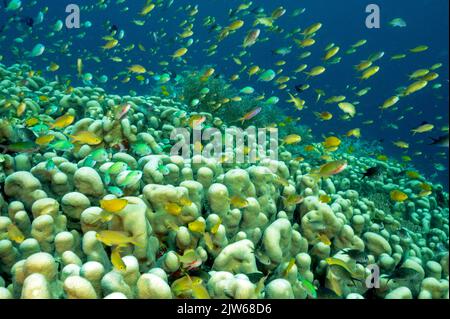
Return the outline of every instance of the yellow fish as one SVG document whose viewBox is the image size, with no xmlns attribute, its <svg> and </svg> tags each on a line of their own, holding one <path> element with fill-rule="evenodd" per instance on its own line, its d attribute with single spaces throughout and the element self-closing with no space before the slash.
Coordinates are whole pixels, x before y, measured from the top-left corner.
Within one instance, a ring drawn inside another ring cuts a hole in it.
<svg viewBox="0 0 450 319">
<path fill-rule="evenodd" d="M 289 93 L 289 95 L 291 99 L 286 102 L 293 103 L 298 110 L 302 110 L 304 107 L 305 101 L 297 97 L 296 97 Z"/>
<path fill-rule="evenodd" d="M 195 221 L 188 223 L 188 229 L 193 232 L 202 233 L 206 232 L 205 231 L 206 226 L 204 222 L 202 221 Z"/>
<path fill-rule="evenodd" d="M 428 50 L 429 47 L 425 45 L 422 45 L 418 46 L 409 50 L 409 51 L 413 53 L 417 53 L 422 52 Z"/>
<path fill-rule="evenodd" d="M 9 239 L 19 244 L 21 244 L 25 239 L 25 237 L 22 232 L 17 226 L 13 224 L 9 224 L 7 228 L 7 232 Z"/>
<path fill-rule="evenodd" d="M 412 130 L 414 136 L 417 133 L 423 133 L 428 132 L 432 130 L 433 130 L 434 126 L 433 124 L 425 123 Z"/>
<path fill-rule="evenodd" d="M 325 148 L 330 149 L 336 148 L 340 146 L 342 142 L 341 141 L 340 139 L 334 136 L 330 136 L 329 138 L 328 136 L 322 144 Z"/>
<path fill-rule="evenodd" d="M 182 209 L 179 205 L 175 203 L 169 203 L 171 202 L 167 203 L 166 203 L 164 207 L 165 211 L 171 215 L 175 216 L 179 216 L 181 213 Z"/>
<path fill-rule="evenodd" d="M 408 76 L 410 80 L 425 76 L 429 73 L 430 73 L 430 70 L 426 69 L 421 69 L 417 70 Z"/>
<path fill-rule="evenodd" d="M 318 234 L 318 238 L 320 241 L 321 242 L 327 246 L 331 246 L 331 244 L 332 244 L 330 240 L 326 234 Z"/>
<path fill-rule="evenodd" d="M 394 145 L 398 147 L 403 149 L 407 149 L 409 148 L 409 144 L 403 141 L 397 141 L 392 143 L 394 144 Z"/>
<path fill-rule="evenodd" d="M 108 50 L 112 49 L 118 45 L 119 41 L 117 39 L 113 39 L 109 41 L 104 45 L 102 47 L 103 50 Z"/>
<path fill-rule="evenodd" d="M 332 119 L 333 117 L 333 115 L 329 112 L 314 112 L 314 115 L 320 119 L 320 120 L 327 121 Z"/>
<path fill-rule="evenodd" d="M 282 145 L 291 145 L 296 144 L 302 141 L 301 136 L 300 136 L 296 134 L 291 134 L 293 135 L 289 135 L 284 138 L 283 141 Z"/>
<path fill-rule="evenodd" d="M 155 7 L 156 5 L 154 3 L 150 3 L 146 2 L 148 3 L 144 6 L 139 14 L 139 15 L 144 16 L 145 16 L 151 12 Z"/>
<path fill-rule="evenodd" d="M 285 205 L 288 206 L 297 205 L 303 202 L 304 198 L 301 195 L 293 194 L 286 197 L 284 197 L 283 200 Z"/>
<path fill-rule="evenodd" d="M 210 231 L 211 233 L 211 234 L 215 235 L 217 233 L 222 222 L 222 218 L 221 220 L 220 216 L 216 224 L 212 227 Z"/>
<path fill-rule="evenodd" d="M 330 257 L 325 259 L 326 263 L 331 266 L 335 265 L 340 267 L 344 269 L 353 277 L 355 277 L 354 271 L 354 267 L 350 267 L 350 265 L 345 262 L 344 261 L 333 257 Z"/>
<path fill-rule="evenodd" d="M 244 26 L 244 21 L 242 20 L 237 20 L 233 22 L 226 28 L 230 31 L 234 31 L 239 29 Z"/>
<path fill-rule="evenodd" d="M 359 64 L 354 67 L 357 71 L 363 71 L 370 67 L 373 63 L 373 62 L 369 60 L 364 60 L 366 61 L 363 61 Z"/>
<path fill-rule="evenodd" d="M 188 51 L 188 49 L 186 48 L 181 48 L 174 52 L 174 54 L 172 56 L 173 59 L 179 58 L 185 55 Z"/>
<path fill-rule="evenodd" d="M 234 196 L 230 198 L 230 201 L 231 205 L 237 208 L 244 208 L 248 206 L 248 201 L 246 199 L 239 196 Z"/>
<path fill-rule="evenodd" d="M 350 103 L 346 102 L 342 102 L 338 104 L 338 106 L 343 112 L 347 114 L 351 117 L 354 117 L 356 113 L 356 110 L 354 105 Z"/>
<path fill-rule="evenodd" d="M 101 143 L 102 142 L 102 138 L 91 132 L 87 131 L 82 131 L 80 132 L 79 132 L 75 135 L 70 135 L 70 136 L 73 140 L 73 142 L 82 144 L 93 145 L 97 145 Z"/>
<path fill-rule="evenodd" d="M 122 272 L 126 271 L 126 266 L 122 259 L 122 258 L 120 254 L 121 249 L 120 246 L 116 246 L 112 249 L 111 254 L 111 262 L 115 269 L 116 269 Z"/>
<path fill-rule="evenodd" d="M 140 65 L 136 64 L 137 65 L 133 65 L 128 68 L 129 72 L 134 73 L 141 74 L 146 72 L 146 71 L 145 67 L 144 67 Z"/>
<path fill-rule="evenodd" d="M 360 138 L 361 136 L 361 130 L 358 128 L 354 128 L 356 129 L 353 129 L 347 132 L 346 135 L 348 137 L 353 136 L 357 138 Z"/>
<path fill-rule="evenodd" d="M 378 66 L 373 66 L 364 71 L 364 72 L 360 78 L 360 80 L 366 80 L 368 79 L 377 73 L 380 69 L 380 67 Z"/>
<path fill-rule="evenodd" d="M 54 123 L 51 125 L 50 129 L 59 128 L 57 129 L 62 129 L 72 124 L 75 118 L 74 116 L 70 114 L 66 114 L 56 119 Z"/>
<path fill-rule="evenodd" d="M 327 163 L 323 165 L 318 169 L 313 170 L 311 174 L 309 175 L 316 179 L 324 178 L 325 179 L 337 174 L 341 173 L 343 171 L 347 168 L 348 164 L 346 160 L 335 160 L 337 161 L 332 161 Z"/>
<path fill-rule="evenodd" d="M 283 277 L 286 277 L 295 264 L 295 258 L 291 258 L 288 264 L 283 272 Z"/>
<path fill-rule="evenodd" d="M 192 201 L 187 197 L 182 197 L 179 201 L 180 204 L 184 206 L 190 206 L 192 205 Z"/>
<path fill-rule="evenodd" d="M 337 46 L 335 47 L 334 47 L 327 51 L 324 57 L 323 58 L 324 61 L 328 61 L 329 60 L 333 57 L 339 52 L 340 48 Z"/>
<path fill-rule="evenodd" d="M 202 281 L 203 280 L 199 277 L 192 277 L 188 275 L 185 276 L 176 280 L 172 283 L 171 288 L 172 291 L 176 297 L 189 293 L 193 294 L 193 286 L 196 286 L 201 285 Z"/>
<path fill-rule="evenodd" d="M 108 246 L 123 246 L 129 244 L 133 244 L 133 245 L 141 247 L 142 246 L 138 244 L 133 237 L 129 237 L 126 233 L 118 231 L 107 230 L 103 230 L 99 232 L 97 232 L 96 236 L 97 240 L 98 240 Z"/>
<path fill-rule="evenodd" d="M 399 97 L 397 96 L 393 96 L 389 98 L 383 103 L 383 105 L 379 108 L 383 109 L 387 109 L 391 107 L 396 104 L 399 100 Z"/>
<path fill-rule="evenodd" d="M 204 232 L 203 235 L 204 241 L 208 249 L 214 251 L 216 248 L 212 239 L 212 236 L 208 233 Z"/>
<path fill-rule="evenodd" d="M 414 171 L 406 171 L 406 174 L 409 178 L 414 179 L 419 179 L 421 177 L 419 173 Z"/>
<path fill-rule="evenodd" d="M 124 209 L 128 204 L 128 200 L 124 199 L 113 199 L 109 200 L 100 200 L 100 207 L 104 210 L 110 213 L 116 213 Z"/>
<path fill-rule="evenodd" d="M 426 87 L 428 83 L 427 81 L 426 81 L 421 80 L 417 81 L 408 86 L 403 93 L 404 96 L 407 96 L 412 94 Z"/>
<path fill-rule="evenodd" d="M 54 140 L 55 136 L 53 135 L 47 135 L 39 137 L 35 140 L 35 143 L 42 146 L 42 145 L 46 145 L 50 143 L 50 142 Z"/>
<path fill-rule="evenodd" d="M 408 199 L 408 195 L 403 192 L 398 190 L 394 190 L 390 192 L 390 198 L 394 201 L 398 202 L 402 202 Z"/>
<path fill-rule="evenodd" d="M 40 122 L 38 118 L 34 117 L 32 117 L 30 118 L 25 121 L 25 125 L 28 127 L 32 127 L 36 125 Z"/>
<path fill-rule="evenodd" d="M 209 299 L 211 298 L 207 290 L 202 283 L 193 283 L 192 286 L 191 291 L 192 289 L 192 296 L 196 299 Z"/>
<path fill-rule="evenodd" d="M 26 109 L 26 105 L 27 106 L 25 102 L 21 102 L 18 106 L 16 112 L 16 113 L 18 117 L 22 116 Z"/>
<path fill-rule="evenodd" d="M 326 71 L 326 68 L 322 66 L 317 66 L 313 68 L 308 72 L 304 72 L 309 76 L 307 77 L 314 77 L 320 75 Z"/>
<path fill-rule="evenodd" d="M 332 199 L 331 198 L 329 195 L 321 195 L 319 198 L 320 202 L 325 203 L 326 203 L 326 204 L 331 202 Z"/>
</svg>

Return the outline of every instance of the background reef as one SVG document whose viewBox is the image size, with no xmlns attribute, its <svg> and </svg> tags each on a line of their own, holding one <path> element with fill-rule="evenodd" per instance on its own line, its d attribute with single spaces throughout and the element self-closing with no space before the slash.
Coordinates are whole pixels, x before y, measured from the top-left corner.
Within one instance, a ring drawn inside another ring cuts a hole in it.
<svg viewBox="0 0 450 319">
<path fill-rule="evenodd" d="M 82 0 L 79 29 L 66 24 L 68 0 L 7 0 L 0 3 L 0 299 L 100 299 L 104 298 L 261 299 L 449 299 L 448 90 L 448 0 L 380 1 L 380 28 L 368 28 L 366 3 L 357 0 L 333 1 L 144 0 Z M 237 133 L 241 129 L 266 129 L 268 133 L 264 153 L 245 131 L 243 141 L 217 158 L 207 157 L 208 145 L 175 131 L 181 128 L 190 133 L 196 128 L 217 130 L 213 136 L 227 143 L 225 132 Z M 170 151 L 181 143 L 195 155 L 183 157 Z M 242 162 L 235 161 L 237 154 L 245 154 Z"/>
<path fill-rule="evenodd" d="M 337 175 L 317 180 L 311 171 L 316 165 L 293 158 L 288 145 L 280 146 L 280 162 L 261 157 L 257 164 L 234 164 L 201 157 L 184 160 L 179 156 L 169 156 L 166 149 L 174 126 L 190 128 L 186 119 L 201 115 L 205 118 L 204 124 L 223 130 L 228 126 L 220 119 L 208 113 L 188 113 L 182 103 L 154 96 L 112 96 L 100 88 L 77 87 L 68 95 L 57 82 L 49 82 L 37 75 L 28 78 L 29 66 L 14 65 L 8 68 L 0 66 L 1 92 L 8 92 L 15 103 L 24 92 L 30 99 L 25 102 L 35 111 L 39 124 L 29 127 L 2 118 L 0 136 L 12 142 L 19 141 L 35 127 L 55 135 L 58 141 L 69 141 L 80 132 L 91 132 L 102 139 L 99 144 L 75 143 L 68 149 L 41 145 L 36 149 L 1 155 L 2 186 L 0 228 L 1 298 L 362 298 L 448 298 L 448 195 L 440 185 L 429 184 L 432 190 L 423 197 L 424 177 L 418 176 L 408 177 L 399 163 L 343 154 L 336 157 L 347 160 L 348 167 Z M 125 232 L 133 238 L 132 244 L 123 247 L 118 256 L 125 266 L 122 270 L 113 256 L 114 248 L 96 235 L 105 230 Z M 61 128 L 54 127 L 57 122 L 45 115 L 46 103 L 59 104 L 62 114 L 75 116 L 74 123 Z M 107 207 L 101 208 L 101 199 L 124 198 L 128 204 L 105 221 L 101 218 Z M 383 275 L 378 289 L 367 289 L 365 282 L 371 264 L 378 264 Z M 401 202 L 390 194 L 400 188 L 409 198 Z M 374 166 L 381 167 L 376 175 L 362 178 L 367 169 Z M 127 117 L 119 118 L 112 110 L 121 113 L 123 103 L 129 106 Z M 32 96 L 49 95 L 49 101 L 35 103 Z M 129 174 L 136 171 L 143 173 L 125 183 Z M 23 237 L 10 229 L 14 223 Z"/>
</svg>

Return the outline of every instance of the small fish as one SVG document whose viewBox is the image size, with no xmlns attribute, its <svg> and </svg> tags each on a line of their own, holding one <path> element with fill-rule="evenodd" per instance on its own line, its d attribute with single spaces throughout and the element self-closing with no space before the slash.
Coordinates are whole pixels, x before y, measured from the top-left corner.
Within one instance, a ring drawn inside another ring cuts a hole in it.
<svg viewBox="0 0 450 319">
<path fill-rule="evenodd" d="M 304 199 L 301 195 L 293 194 L 283 198 L 285 206 L 297 205 L 302 203 Z"/>
<path fill-rule="evenodd" d="M 70 114 L 66 114 L 56 119 L 52 125 L 51 124 L 50 129 L 56 129 L 54 128 L 61 129 L 62 129 L 70 125 L 74 122 L 75 118 L 76 117 Z"/>
<path fill-rule="evenodd" d="M 129 171 L 126 176 L 124 180 L 120 183 L 119 182 L 118 186 L 123 187 L 127 187 L 133 185 L 134 185 L 141 180 L 143 174 L 142 171 L 137 171 L 137 170 L 135 171 Z"/>
<path fill-rule="evenodd" d="M 9 239 L 19 244 L 21 244 L 25 239 L 25 237 L 21 230 L 15 225 L 13 224 L 9 224 L 7 228 L 7 232 Z"/>
<path fill-rule="evenodd" d="M 113 199 L 109 200 L 100 200 L 100 207 L 104 210 L 110 213 L 116 213 L 124 209 L 128 204 L 128 200 L 124 199 Z"/>
<path fill-rule="evenodd" d="M 101 231 L 96 233 L 96 239 L 108 246 L 123 246 L 128 244 L 132 244 L 139 247 L 143 247 L 132 237 L 129 237 L 126 233 L 118 231 L 104 230 Z"/>
<path fill-rule="evenodd" d="M 401 18 L 394 18 L 396 19 L 392 19 L 389 23 L 390 26 L 394 27 L 398 27 L 402 28 L 407 26 L 407 23 Z"/>
<path fill-rule="evenodd" d="M 262 109 L 261 107 L 258 107 L 247 113 L 237 121 L 241 121 L 242 124 L 246 121 L 250 120 L 260 113 Z"/>
<path fill-rule="evenodd" d="M 48 145 L 50 146 L 49 147 L 55 150 L 60 151 L 70 151 L 74 147 L 72 143 L 68 141 L 64 140 L 60 140 Z"/>
<path fill-rule="evenodd" d="M 50 135 L 41 136 L 37 138 L 36 138 L 35 142 L 36 144 L 41 146 L 46 145 L 53 141 L 55 139 L 55 135 L 49 134 Z"/>
<path fill-rule="evenodd" d="M 237 208 L 244 208 L 248 206 L 248 202 L 245 198 L 238 196 L 234 196 L 230 198 L 230 201 L 231 205 Z"/>
<path fill-rule="evenodd" d="M 118 271 L 122 272 L 126 271 L 126 265 L 123 261 L 120 253 L 121 249 L 121 246 L 114 246 L 111 252 L 111 262 L 115 269 L 120 270 Z"/>
<path fill-rule="evenodd" d="M 206 226 L 204 222 L 202 221 L 195 221 L 188 223 L 188 229 L 193 232 L 200 233 L 204 233 L 205 231 Z"/>
<path fill-rule="evenodd" d="M 120 161 L 115 163 L 108 168 L 107 173 L 112 175 L 116 175 L 127 169 L 128 169 L 128 165 L 125 163 Z"/>
<path fill-rule="evenodd" d="M 284 138 L 283 141 L 282 145 L 291 145 L 299 143 L 302 139 L 301 136 L 300 136 L 296 134 L 291 134 L 293 135 L 289 135 Z"/>
<path fill-rule="evenodd" d="M 403 192 L 399 190 L 394 190 L 390 192 L 390 198 L 394 201 L 398 202 L 402 202 L 408 199 L 408 195 Z"/>
<path fill-rule="evenodd" d="M 28 153 L 33 152 L 39 149 L 39 145 L 33 142 L 29 141 L 25 142 L 19 142 L 7 145 L 0 145 L 0 149 L 3 149 L 3 153 L 11 152 L 12 153 Z"/>
<path fill-rule="evenodd" d="M 218 231 L 221 224 L 222 224 L 222 220 L 219 216 L 219 218 L 216 224 L 212 227 L 210 231 L 211 233 L 211 234 L 215 235 Z"/>
<path fill-rule="evenodd" d="M 316 179 L 318 179 L 322 178 L 326 179 L 332 176 L 340 173 L 346 169 L 348 165 L 346 160 L 339 160 L 335 161 L 329 162 L 323 165 L 318 169 L 311 171 L 313 172 L 309 175 Z"/>
<path fill-rule="evenodd" d="M 298 275 L 298 278 L 302 285 L 306 290 L 309 296 L 315 299 L 318 297 L 317 290 L 314 284 L 304 278 L 300 275 Z"/>
<path fill-rule="evenodd" d="M 336 266 L 345 271 L 346 277 L 353 282 L 354 286 L 355 284 L 354 280 L 358 281 L 361 281 L 361 279 L 356 277 L 354 271 L 355 267 L 354 266 L 356 265 L 351 265 L 348 263 L 343 261 L 343 260 L 332 257 L 329 257 L 325 259 L 326 263 L 330 266 Z"/>
<path fill-rule="evenodd" d="M 382 170 L 380 166 L 374 166 L 369 168 L 364 172 L 362 177 L 361 180 L 362 180 L 367 177 L 368 178 L 370 178 L 378 176 L 381 174 Z"/>
<path fill-rule="evenodd" d="M 319 196 L 319 200 L 322 204 L 323 203 L 327 204 L 331 202 L 332 198 L 328 195 L 321 195 Z"/>
<path fill-rule="evenodd" d="M 127 103 L 121 107 L 119 112 L 118 112 L 116 116 L 116 120 L 122 120 L 127 114 L 130 110 L 131 108 L 131 104 Z"/>
<path fill-rule="evenodd" d="M 286 277 L 295 264 L 295 258 L 291 258 L 285 269 L 282 274 L 283 277 Z"/>
<path fill-rule="evenodd" d="M 198 264 L 199 260 L 201 264 L 201 260 L 200 258 L 194 249 L 188 249 L 184 251 L 182 256 L 179 256 L 179 261 L 185 265 L 192 266 L 195 264 Z"/>
<path fill-rule="evenodd" d="M 430 131 L 433 130 L 434 126 L 433 124 L 428 124 L 430 123 L 423 122 L 420 126 L 416 128 L 411 130 L 413 132 L 413 136 L 414 135 L 418 133 L 425 133 Z"/>
<path fill-rule="evenodd" d="M 188 122 L 190 127 L 193 129 L 199 128 L 201 124 L 202 124 L 206 121 L 206 117 L 202 115 L 194 115 L 190 117 Z"/>
<path fill-rule="evenodd" d="M 176 216 L 177 216 L 181 215 L 182 209 L 183 208 L 178 205 L 179 204 L 167 202 L 164 207 L 165 211 L 171 215 Z"/>
<path fill-rule="evenodd" d="M 319 233 L 317 236 L 318 240 L 322 243 L 327 246 L 331 246 L 332 243 L 331 242 L 329 238 L 326 234 L 322 233 Z"/>
<path fill-rule="evenodd" d="M 102 138 L 93 133 L 89 131 L 81 131 L 74 135 L 70 135 L 70 138 L 71 136 L 73 142 L 76 143 L 91 145 L 97 145 L 101 143 L 102 142 Z"/>
</svg>

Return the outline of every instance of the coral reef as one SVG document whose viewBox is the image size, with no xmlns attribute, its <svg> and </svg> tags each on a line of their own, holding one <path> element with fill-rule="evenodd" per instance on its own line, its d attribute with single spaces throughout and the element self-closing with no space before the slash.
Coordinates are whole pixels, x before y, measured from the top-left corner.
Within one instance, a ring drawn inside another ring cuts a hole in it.
<svg viewBox="0 0 450 319">
<path fill-rule="evenodd" d="M 8 112 L 7 104 L 15 105 L 24 101 L 28 106 L 21 119 L 36 117 L 40 123 L 31 127 L 21 121 L 0 120 L 0 143 L 10 148 L 32 130 L 38 136 L 53 134 L 56 141 L 64 141 L 80 132 L 90 132 L 102 138 L 100 143 L 70 143 L 67 149 L 53 143 L 28 150 L 1 154 L 0 169 L 1 193 L 0 200 L 0 298 L 67 298 L 71 299 L 122 298 L 300 298 L 320 297 L 326 287 L 342 298 L 365 298 L 369 293 L 381 299 L 449 298 L 448 273 L 449 210 L 448 197 L 440 185 L 432 185 L 431 195 L 419 196 L 423 180 L 407 178 L 399 164 L 374 160 L 362 156 L 342 155 L 349 165 L 343 172 L 328 179 L 315 180 L 310 173 L 317 165 L 296 159 L 286 146 L 280 146 L 280 161 L 261 156 L 255 164 L 226 163 L 200 154 L 187 158 L 169 154 L 173 128 L 188 127 L 189 118 L 197 114 L 205 116 L 205 125 L 224 131 L 228 123 L 203 109 L 197 113 L 179 102 L 155 96 L 139 97 L 110 95 L 100 88 L 82 87 L 68 91 L 61 83 L 48 81 L 36 75 L 27 76 L 27 66 L 15 65 L 8 68 L 0 66 L 0 107 Z M 132 238 L 132 243 L 117 250 L 98 238 L 105 230 L 121 232 Z M 369 265 L 376 265 L 381 269 L 380 287 L 374 290 L 364 284 L 370 273 Z M 105 217 L 104 200 L 125 199 L 126 206 Z M 67 114 L 75 115 L 74 123 L 60 129 L 53 127 L 53 118 Z M 383 166 L 382 172 L 374 178 L 361 179 L 365 169 L 376 165 Z M 388 195 L 398 188 L 408 195 L 408 200 L 396 203 Z M 354 266 L 350 274 L 336 262 Z M 24 239 L 14 233 L 10 225 L 16 225 Z M 52 105 L 56 111 L 51 118 L 46 113 Z M 413 281 L 404 269 L 409 269 L 415 276 Z M 323 194 L 331 197 L 328 202 L 321 200 Z"/>
</svg>

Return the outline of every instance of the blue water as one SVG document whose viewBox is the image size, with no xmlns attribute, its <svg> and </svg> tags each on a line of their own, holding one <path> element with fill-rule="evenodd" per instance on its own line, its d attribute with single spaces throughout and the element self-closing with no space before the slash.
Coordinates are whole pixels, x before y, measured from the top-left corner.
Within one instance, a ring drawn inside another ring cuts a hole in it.
<svg viewBox="0 0 450 319">
<path fill-rule="evenodd" d="M 326 0 L 272 1 L 254 1 L 253 8 L 262 7 L 268 15 L 281 4 L 288 12 L 275 23 L 285 30 L 281 35 L 269 32 L 262 26 L 261 38 L 269 37 L 269 41 L 257 44 L 249 49 L 249 54 L 241 58 L 244 66 L 255 64 L 263 68 L 277 68 L 273 63 L 285 59 L 284 74 L 292 76 L 295 68 L 303 63 L 313 66 L 321 65 L 325 46 L 332 42 L 341 47 L 342 63 L 327 66 L 326 75 L 306 80 L 303 74 L 288 83 L 292 92 L 295 85 L 309 83 L 311 87 L 325 90 L 327 95 L 316 105 L 314 90 L 310 89 L 300 95 L 307 101 L 308 109 L 299 112 L 286 102 L 288 96 L 274 85 L 256 82 L 256 76 L 249 81 L 244 72 L 239 80 L 233 83 L 238 89 L 250 84 L 260 93 L 265 92 L 267 97 L 274 95 L 280 97 L 279 107 L 290 115 L 301 117 L 301 124 L 313 127 L 313 135 L 320 141 L 322 134 L 333 132 L 342 134 L 356 127 L 361 128 L 363 140 L 381 140 L 387 156 L 397 158 L 404 154 L 413 157 L 413 165 L 427 176 L 448 186 L 448 148 L 438 148 L 427 145 L 429 138 L 447 134 L 440 131 L 441 127 L 448 124 L 448 65 L 449 33 L 448 0 L 385 0 L 373 1 L 351 0 L 342 1 Z M 92 27 L 68 30 L 64 29 L 56 37 L 48 38 L 49 28 L 58 19 L 65 20 L 65 6 L 76 1 L 39 0 L 37 5 L 17 13 L 19 17 L 34 16 L 47 5 L 49 9 L 43 24 L 33 27 L 33 33 L 21 44 L 14 43 L 15 38 L 22 35 L 20 23 L 11 26 L 0 35 L 6 37 L 0 43 L 0 54 L 4 56 L 2 63 L 7 65 L 21 61 L 11 53 L 10 47 L 16 46 L 22 50 L 31 50 L 36 43 L 43 43 L 48 49 L 43 56 L 30 60 L 36 70 L 44 70 L 51 60 L 60 65 L 59 76 L 70 74 L 74 85 L 83 83 L 76 79 L 76 58 L 83 58 L 85 72 L 91 72 L 94 76 L 93 85 L 99 85 L 95 78 L 106 74 L 110 79 L 108 83 L 100 85 L 108 91 L 126 95 L 131 89 L 140 94 L 149 94 L 155 90 L 156 82 L 151 80 L 149 84 L 141 85 L 134 79 L 125 84 L 111 79 L 119 72 L 126 71 L 126 67 L 132 64 L 141 64 L 155 73 L 161 73 L 168 70 L 177 73 L 188 68 L 201 69 L 208 65 L 214 66 L 216 72 L 228 78 L 242 68 L 229 58 L 238 55 L 244 37 L 254 20 L 253 13 L 244 17 L 245 27 L 219 43 L 218 53 L 210 57 L 205 56 L 204 50 L 216 42 L 217 32 L 208 32 L 208 28 L 203 26 L 203 19 L 210 15 L 216 17 L 216 23 L 224 27 L 230 23 L 228 11 L 244 2 L 231 0 L 199 1 L 175 0 L 170 8 L 157 8 L 147 17 L 145 26 L 137 26 L 131 22 L 135 19 L 144 19 L 137 15 L 145 1 L 128 1 L 117 6 L 116 1 L 103 1 L 107 9 L 99 9 L 96 5 L 99 1 L 78 1 L 83 8 L 81 22 L 92 21 Z M 386 99 L 394 94 L 396 88 L 410 84 L 407 75 L 420 68 L 427 68 L 439 61 L 445 65 L 438 70 L 440 77 L 423 90 L 401 100 L 396 111 L 389 110 L 382 113 L 379 107 Z M 189 18 L 183 7 L 198 5 L 200 11 L 193 22 L 195 43 L 188 49 L 187 64 L 173 62 L 169 56 L 181 45 L 173 39 L 182 29 L 179 24 Z M 106 42 L 100 38 L 109 33 L 103 24 L 108 21 L 127 32 L 120 44 L 121 49 L 130 44 L 135 44 L 136 48 L 128 54 L 123 63 L 115 63 L 108 59 L 100 46 Z M 291 54 L 283 57 L 274 55 L 272 50 L 293 44 L 292 38 L 284 39 L 285 34 L 296 28 L 304 28 L 316 22 L 323 22 L 323 28 L 317 33 L 315 46 L 301 50 L 294 46 Z M 349 101 L 361 101 L 356 110 L 364 114 L 348 122 L 338 120 L 340 112 L 336 105 L 323 105 L 323 99 L 333 95 L 346 95 Z M 382 69 L 376 76 L 361 84 L 352 67 L 373 53 L 384 50 L 386 56 L 375 63 Z M 377 3 L 381 9 L 381 29 L 368 29 L 365 25 L 365 8 L 370 3 Z M 410 131 L 424 121 L 434 124 L 435 128 L 432 132 L 413 136 Z M 319 122 L 311 111 L 331 111 L 336 118 L 328 122 Z M 342 53 L 360 39 L 367 39 L 368 43 L 351 56 Z M 371 87 L 371 91 L 362 98 L 357 98 L 346 86 Z M 407 28 L 393 28 L 388 25 L 390 19 L 402 17 L 407 23 Z M 57 41 L 72 43 L 67 54 L 62 54 L 53 46 Z M 424 53 L 412 54 L 406 51 L 419 45 L 427 45 L 430 49 Z M 392 141 L 403 140 L 411 144 L 407 152 L 394 146 Z M 5 13 L 2 6 L 0 14 L 0 27 L 5 24 L 11 13 Z M 302 7 L 306 8 L 306 12 L 295 18 L 291 17 L 292 11 Z M 407 59 L 391 61 L 390 55 L 407 53 Z M 312 56 L 304 60 L 298 60 L 298 55 L 304 51 L 312 51 Z M 168 33 L 166 37 L 155 41 L 150 32 Z M 430 89 L 433 83 L 441 83 L 442 87 L 438 90 Z M 162 61 L 169 61 L 170 65 L 166 68 L 158 64 Z M 148 52 L 140 51 L 137 46 L 141 42 Z M 90 56 L 96 56 L 102 59 L 100 63 L 93 61 Z M 446 168 L 442 171 L 435 170 L 438 163 Z M 367 120 L 375 120 L 373 125 L 361 124 Z M 398 129 L 388 128 L 389 123 L 397 125 Z M 406 112 L 406 107 L 413 107 L 414 111 Z M 421 156 L 412 156 L 414 152 L 422 152 Z M 120 12 L 126 6 L 130 9 L 126 12 Z M 403 115 L 403 120 L 396 120 Z"/>
</svg>

